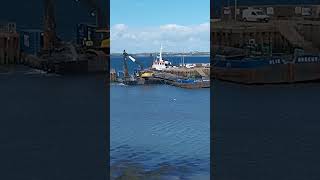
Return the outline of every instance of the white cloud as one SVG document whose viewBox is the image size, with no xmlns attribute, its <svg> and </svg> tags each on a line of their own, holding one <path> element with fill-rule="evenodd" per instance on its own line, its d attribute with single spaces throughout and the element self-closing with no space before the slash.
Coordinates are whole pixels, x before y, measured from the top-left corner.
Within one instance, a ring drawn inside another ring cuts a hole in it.
<svg viewBox="0 0 320 180">
<path fill-rule="evenodd" d="M 159 50 L 160 44 L 163 44 L 165 51 L 209 51 L 210 43 L 210 27 L 209 23 L 204 23 L 202 24 L 186 26 L 175 24 L 167 24 L 156 27 L 132 28 L 124 24 L 117 24 L 111 27 L 111 52 L 122 52 L 125 48 L 129 53 L 144 52 L 154 52 Z"/>
<path fill-rule="evenodd" d="M 117 24 L 113 26 L 113 29 L 117 31 L 124 31 L 128 29 L 128 28 L 129 27 L 124 24 Z"/>
</svg>

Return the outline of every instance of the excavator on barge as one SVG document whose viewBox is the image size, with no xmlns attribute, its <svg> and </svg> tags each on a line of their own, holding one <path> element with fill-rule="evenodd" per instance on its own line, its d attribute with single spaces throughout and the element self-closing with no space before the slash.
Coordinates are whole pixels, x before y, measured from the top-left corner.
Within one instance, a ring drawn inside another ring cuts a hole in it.
<svg viewBox="0 0 320 180">
<path fill-rule="evenodd" d="M 152 70 L 148 69 L 144 69 L 144 67 L 142 63 L 124 50 L 123 53 L 123 63 L 124 71 L 123 69 L 124 76 L 122 82 L 123 83 L 127 85 L 135 85 L 154 84 L 160 84 L 163 82 L 159 79 L 154 77 L 154 73 Z M 132 75 L 129 74 L 128 65 L 128 59 L 135 63 L 139 66 L 139 69 Z"/>
<path fill-rule="evenodd" d="M 55 10 L 54 11 L 55 1 L 53 0 L 44 0 L 44 19 L 43 42 L 42 51 L 36 59 L 29 60 L 29 62 L 37 62 L 39 68 L 49 72 L 59 73 L 63 74 L 68 73 L 87 73 L 106 72 L 108 68 L 108 57 L 110 46 L 109 44 L 110 40 L 108 27 L 102 25 L 105 19 L 99 6 L 96 0 L 83 0 L 86 4 L 90 6 L 91 15 L 96 17 L 96 25 L 94 25 L 95 29 L 91 32 L 84 33 L 86 36 L 82 38 L 86 40 L 85 44 L 77 44 L 69 42 L 65 42 L 58 38 L 56 31 Z M 80 0 L 76 0 L 75 2 L 80 2 Z M 91 39 L 92 33 L 94 35 Z"/>
</svg>

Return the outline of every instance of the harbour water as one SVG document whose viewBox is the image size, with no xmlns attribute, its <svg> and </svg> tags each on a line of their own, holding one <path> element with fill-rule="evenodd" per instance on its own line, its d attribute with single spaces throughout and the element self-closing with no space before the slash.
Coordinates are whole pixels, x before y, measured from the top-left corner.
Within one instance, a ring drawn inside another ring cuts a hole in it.
<svg viewBox="0 0 320 180">
<path fill-rule="evenodd" d="M 22 66 L 13 66 L 9 68 L 0 67 L 0 87 L 1 91 L 0 96 L 0 160 L 1 158 L 0 166 L 1 170 L 0 179 L 45 179 L 49 180 L 64 179 L 105 179 L 107 172 L 105 166 L 105 162 L 107 158 L 106 138 L 105 138 L 107 122 L 106 107 L 107 109 L 105 76 L 91 75 L 93 76 L 61 76 L 53 74 L 49 74 Z"/>
<path fill-rule="evenodd" d="M 164 85 L 140 86 L 127 86 L 115 84 L 111 86 L 110 96 L 111 108 L 111 120 L 110 124 L 111 134 L 111 147 L 110 151 L 111 161 L 111 173 L 113 177 L 119 176 L 128 169 L 136 169 L 130 172 L 132 176 L 151 178 L 155 175 L 160 176 L 161 179 L 209 179 L 210 169 L 210 89 L 202 89 L 190 90 Z M 186 63 L 209 62 L 209 57 L 190 57 L 189 59 L 185 58 Z M 121 69 L 122 61 L 121 57 L 112 58 L 112 68 Z M 152 63 L 152 58 L 148 57 L 138 58 L 142 62 L 147 65 Z M 176 61 L 180 62 L 180 57 L 176 57 Z M 172 61 L 173 58 L 168 58 Z"/>
<path fill-rule="evenodd" d="M 320 97 L 318 94 L 320 90 L 320 83 L 309 83 L 274 85 L 262 85 L 254 86 L 242 85 L 218 81 L 213 81 L 214 103 L 214 112 L 213 116 L 214 120 L 214 132 L 216 140 L 214 144 L 214 155 L 216 171 L 215 174 L 217 179 L 237 179 L 256 180 L 285 179 L 296 180 L 303 179 L 314 180 L 319 179 L 320 175 L 318 168 L 320 146 L 320 142 L 318 138 L 320 135 L 319 107 Z"/>
<path fill-rule="evenodd" d="M 39 179 L 61 179 L 66 178 L 89 179 L 103 179 L 105 162 L 101 162 L 108 156 L 104 148 L 106 121 L 94 121 L 101 119 L 105 119 L 106 99 L 105 77 L 97 76 L 60 76 L 20 66 L 9 69 L 1 69 L 0 77 L 1 83 L 1 132 L 2 162 L 0 166 L 4 171 L 2 177 L 6 179 L 20 179 L 27 176 L 32 176 Z M 210 94 L 209 89 L 188 90 L 164 85 L 144 86 L 131 86 L 111 85 L 111 113 L 110 117 L 111 143 L 110 153 L 111 161 L 111 174 L 116 175 L 133 170 L 135 172 L 140 171 L 144 176 L 151 177 L 160 176 L 164 179 L 201 179 L 205 180 L 209 179 L 210 170 L 210 119 Z M 209 57 L 191 57 L 192 61 L 186 57 L 186 63 L 199 62 L 209 62 Z M 122 61 L 116 61 L 119 65 L 119 70 L 122 66 Z M 145 63 L 150 62 L 150 59 L 146 58 Z M 12 172 L 24 172 L 16 175 Z M 101 146 L 97 147 L 97 140 Z M 7 167 L 8 162 L 13 165 Z"/>
</svg>

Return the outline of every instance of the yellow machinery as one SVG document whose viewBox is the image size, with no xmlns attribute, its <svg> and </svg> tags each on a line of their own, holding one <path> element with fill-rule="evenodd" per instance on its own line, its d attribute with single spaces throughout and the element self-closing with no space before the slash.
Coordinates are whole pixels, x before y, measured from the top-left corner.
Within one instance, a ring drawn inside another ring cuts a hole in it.
<svg viewBox="0 0 320 180">
<path fill-rule="evenodd" d="M 83 48 L 88 49 L 101 50 L 107 53 L 108 55 L 108 50 L 110 47 L 110 36 L 109 32 L 111 32 L 106 28 L 99 28 L 95 25 L 83 24 L 78 24 L 77 35 L 77 43 Z"/>
<path fill-rule="evenodd" d="M 77 42 L 88 49 L 103 50 L 101 51 L 107 52 L 110 47 L 110 33 L 109 28 L 102 22 L 106 21 L 106 15 L 103 14 L 101 8 L 97 2 L 97 0 L 84 0 L 83 2 L 87 4 L 90 7 L 91 15 L 96 17 L 96 25 L 81 24 L 77 27 L 82 30 L 82 35 L 77 37 L 80 40 Z M 45 9 L 44 16 L 44 50 L 51 51 L 57 47 L 58 41 L 56 34 L 55 9 L 54 10 L 55 0 L 44 0 L 44 11 Z M 80 2 L 80 0 L 76 0 L 76 2 Z"/>
<path fill-rule="evenodd" d="M 139 65 L 140 69 L 139 71 L 135 73 L 137 77 L 143 78 L 145 79 L 150 78 L 154 76 L 154 72 L 149 70 L 144 70 L 143 65 L 141 62 L 136 59 L 131 55 L 127 53 L 126 53 L 125 49 L 123 52 L 124 62 L 124 71 L 125 77 L 129 77 L 128 70 L 127 59 L 131 59 L 130 60 L 138 65 Z"/>
<path fill-rule="evenodd" d="M 110 46 L 110 39 L 104 39 L 106 40 L 102 40 L 101 44 L 101 48 L 109 48 Z"/>
<path fill-rule="evenodd" d="M 147 71 L 145 72 L 141 72 L 141 73 L 140 77 L 145 78 L 153 77 L 154 73 L 153 72 L 149 72 Z"/>
<path fill-rule="evenodd" d="M 95 35 L 101 37 L 101 39 L 96 39 L 100 45 L 100 47 L 101 49 L 110 48 L 110 39 L 109 35 L 110 37 L 109 33 L 110 31 L 106 29 L 98 29 L 94 32 L 98 35 Z"/>
</svg>

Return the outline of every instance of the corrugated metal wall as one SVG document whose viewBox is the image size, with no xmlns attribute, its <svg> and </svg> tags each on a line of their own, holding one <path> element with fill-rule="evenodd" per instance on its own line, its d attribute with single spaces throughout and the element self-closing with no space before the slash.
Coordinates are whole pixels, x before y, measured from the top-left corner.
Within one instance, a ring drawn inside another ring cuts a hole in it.
<svg viewBox="0 0 320 180">
<path fill-rule="evenodd" d="M 16 33 L 4 33 L 0 32 L 0 65 L 3 64 L 15 64 L 19 62 L 20 54 L 19 39 L 19 35 Z"/>
<path fill-rule="evenodd" d="M 21 45 L 21 49 L 24 53 L 29 54 L 36 55 L 41 51 L 43 43 L 43 32 L 40 30 L 22 30 L 20 33 L 21 42 L 20 45 Z"/>
</svg>

